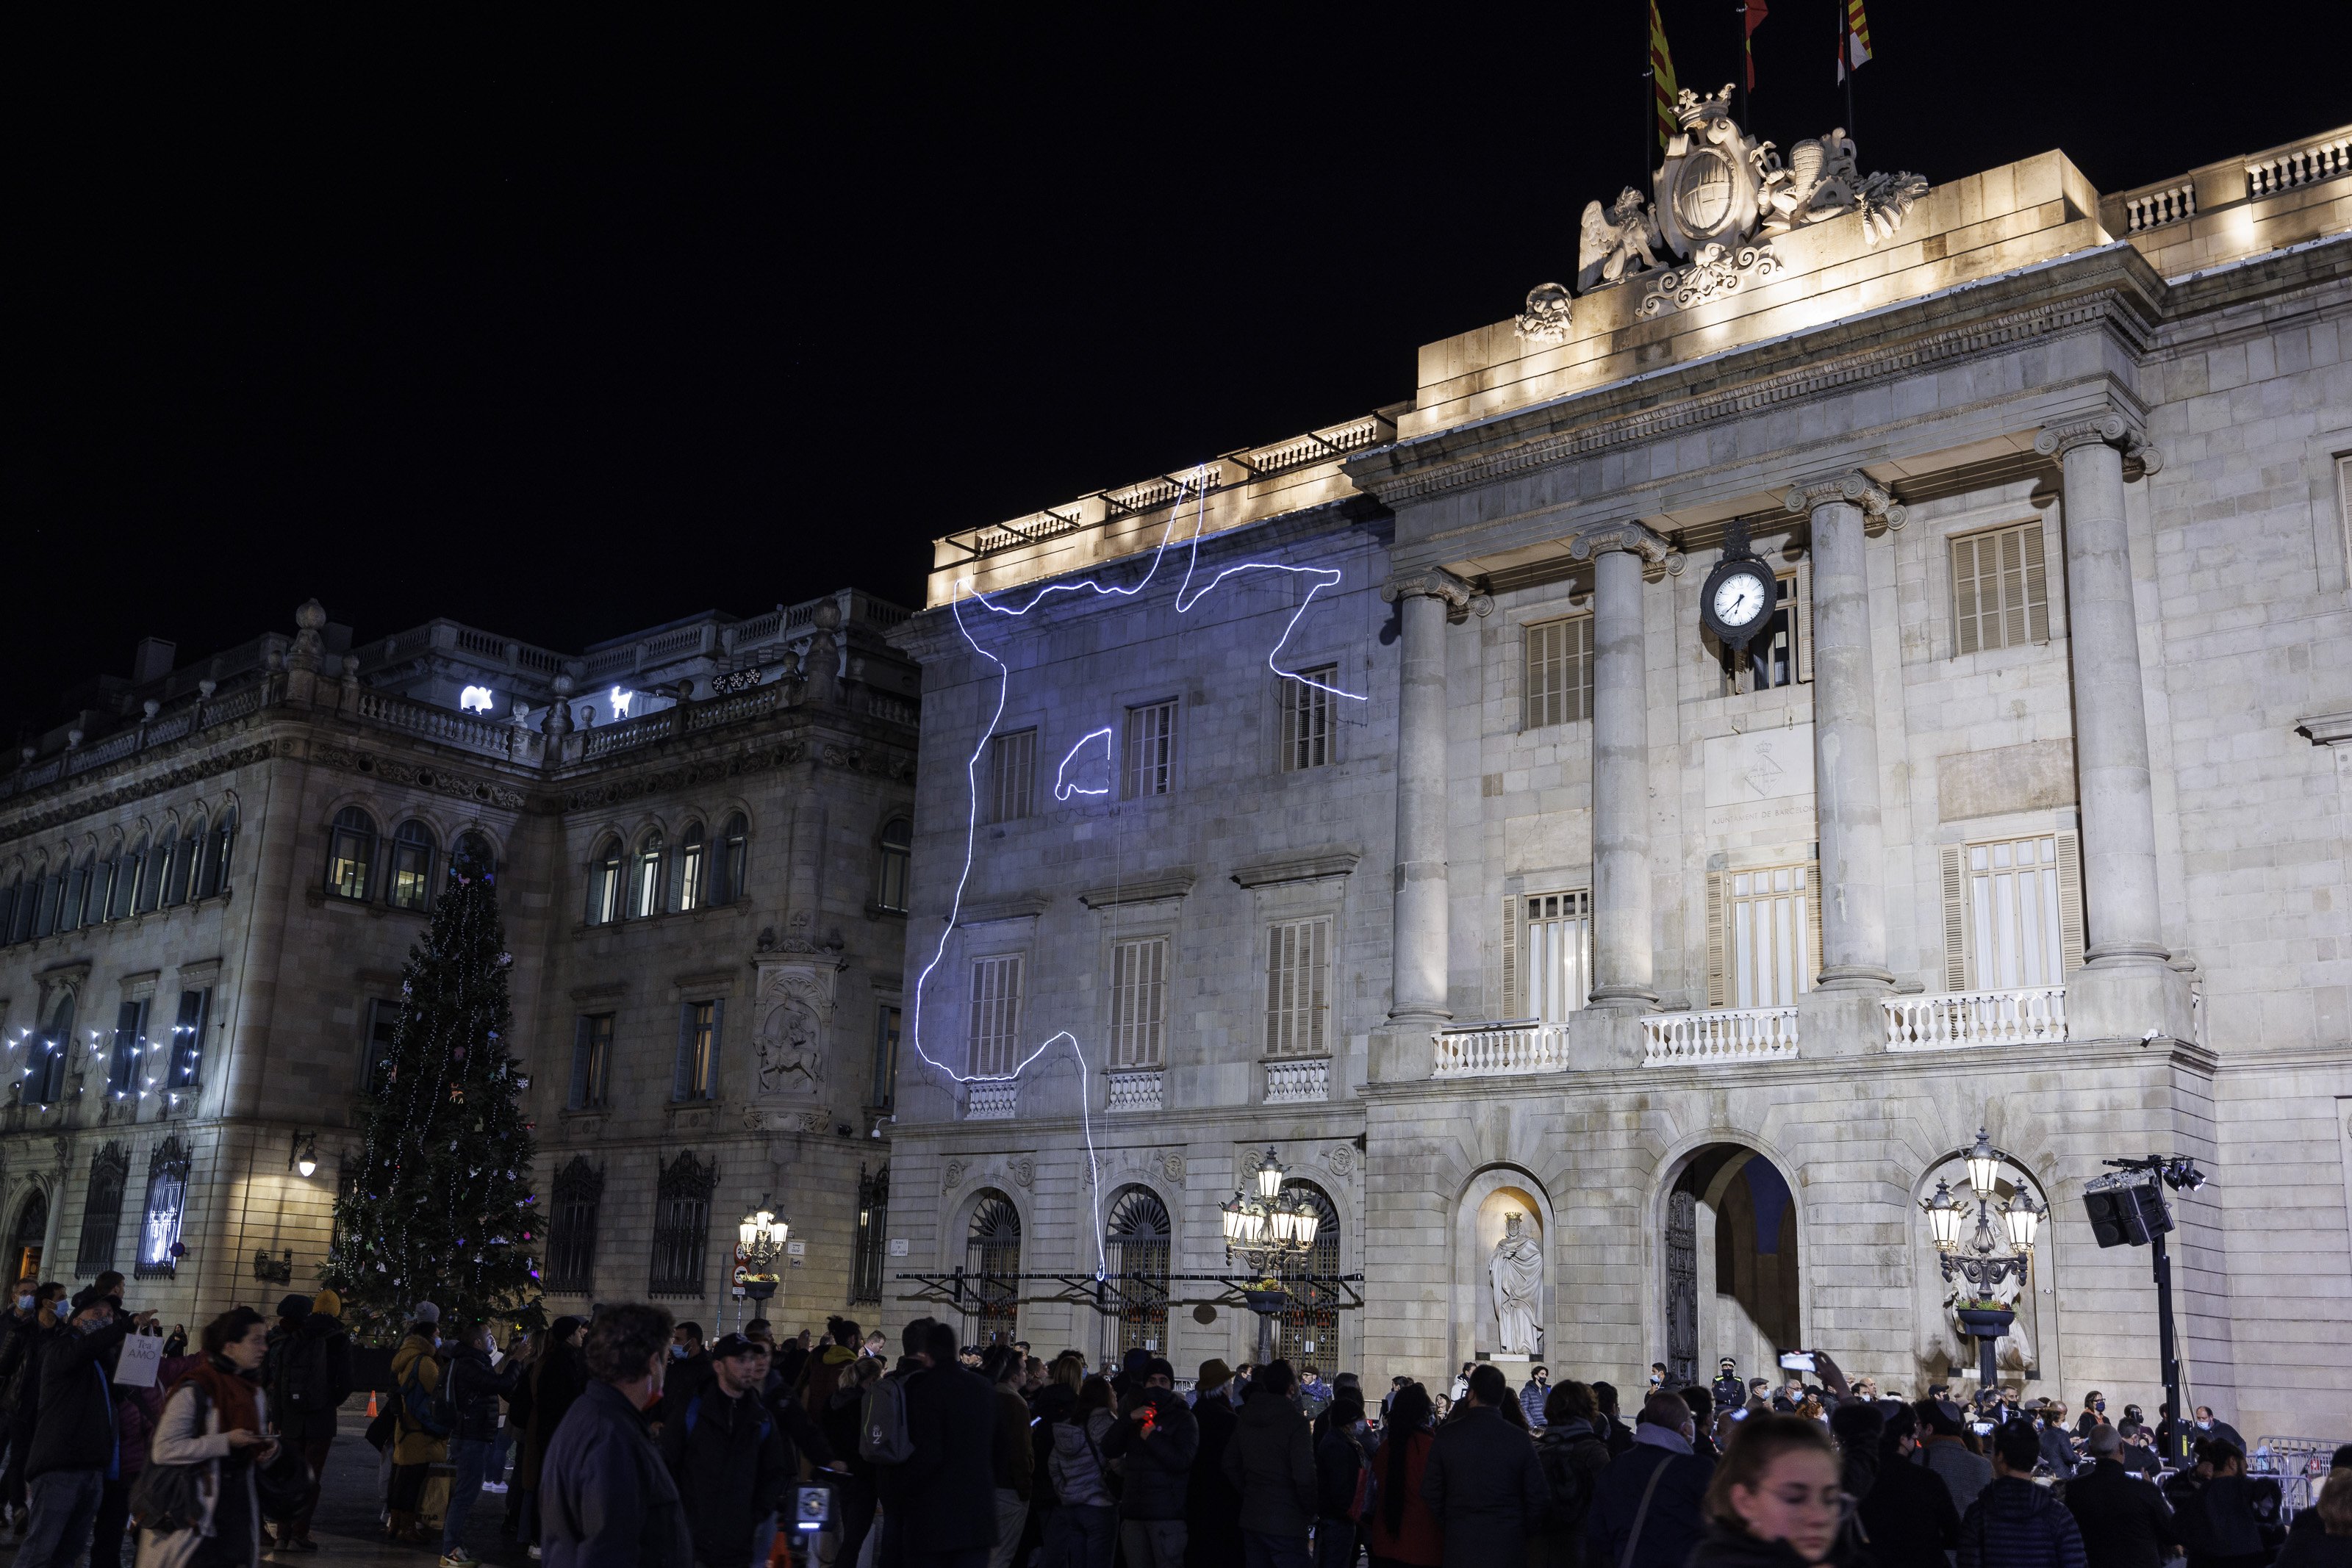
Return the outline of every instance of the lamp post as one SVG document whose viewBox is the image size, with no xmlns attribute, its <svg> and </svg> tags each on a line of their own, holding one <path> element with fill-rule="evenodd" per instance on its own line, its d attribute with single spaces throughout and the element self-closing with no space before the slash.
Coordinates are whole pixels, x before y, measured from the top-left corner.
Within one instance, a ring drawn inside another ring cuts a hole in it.
<svg viewBox="0 0 2352 1568">
<path fill-rule="evenodd" d="M 742 1219 L 739 1226 L 739 1240 L 752 1269 L 744 1282 L 745 1292 L 752 1301 L 763 1303 L 774 1295 L 779 1281 L 769 1266 L 784 1252 L 790 1226 L 774 1213 L 764 1197 L 759 1207 Z"/>
<path fill-rule="evenodd" d="M 1979 1341 L 1980 1391 L 1996 1387 L 1996 1343 L 2014 1323 L 2015 1311 L 2002 1305 L 1993 1293 L 2003 1280 L 2014 1274 L 2022 1291 L 2029 1278 L 2032 1248 L 2043 1213 L 2021 1181 L 2011 1197 L 1995 1206 L 1998 1176 L 2008 1159 L 1990 1145 L 1987 1130 L 1980 1127 L 1976 1143 L 1965 1156 L 1969 1184 L 1974 1195 L 1974 1234 L 1962 1240 L 1971 1205 L 1953 1196 L 1947 1182 L 1939 1178 L 1935 1194 L 1921 1202 L 1946 1281 L 1966 1281 L 1957 1312 L 1965 1331 Z M 1994 1232 L 1995 1217 L 2000 1221 L 2000 1234 Z"/>
<path fill-rule="evenodd" d="M 1290 1294 L 1277 1278 L 1283 1263 L 1303 1259 L 1311 1251 L 1319 1229 L 1320 1213 L 1303 1195 L 1284 1196 L 1283 1186 L 1287 1172 L 1270 1147 L 1253 1170 L 1251 1188 L 1236 1191 L 1234 1199 L 1220 1206 L 1228 1263 L 1237 1259 L 1258 1279 L 1243 1290 L 1246 1303 L 1258 1319 L 1257 1361 L 1260 1365 L 1273 1360 L 1272 1319 L 1290 1303 Z"/>
</svg>

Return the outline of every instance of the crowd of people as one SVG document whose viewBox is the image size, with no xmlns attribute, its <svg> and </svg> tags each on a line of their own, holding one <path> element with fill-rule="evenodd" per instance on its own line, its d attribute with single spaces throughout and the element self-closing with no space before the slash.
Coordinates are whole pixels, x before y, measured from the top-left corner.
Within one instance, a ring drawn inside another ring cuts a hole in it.
<svg viewBox="0 0 2352 1568">
<path fill-rule="evenodd" d="M 482 1496 L 504 1498 L 503 1555 L 568 1568 L 2352 1568 L 2352 1445 L 2289 1528 L 2275 1479 L 2250 1474 L 2243 1438 L 2203 1406 L 2179 1437 L 2128 1405 L 2112 1424 L 2101 1394 L 2071 1406 L 1998 1394 L 1962 1406 L 1938 1386 L 1910 1401 L 1820 1363 L 1821 1382 L 1741 1380 L 1727 1359 L 1712 1384 L 1680 1386 L 1657 1364 L 1630 1423 L 1612 1386 L 1472 1363 L 1440 1391 L 1399 1375 L 1374 1404 L 1357 1377 L 1305 1366 L 1203 1362 L 1184 1389 L 1168 1360 L 1140 1349 L 1102 1366 L 1073 1350 L 1044 1361 L 1024 1343 L 961 1346 L 952 1324 L 918 1318 L 890 1344 L 844 1318 L 781 1343 L 762 1321 L 715 1339 L 655 1305 L 615 1305 L 500 1343 L 489 1323 L 450 1324 L 426 1301 L 417 1305 L 376 1393 L 365 1437 L 378 1453 L 380 1520 L 387 1541 L 436 1551 L 441 1568 L 472 1568 L 467 1534 Z M 273 1318 L 236 1306 L 203 1326 L 197 1349 L 121 1304 L 122 1277 L 104 1275 L 79 1294 L 26 1281 L 0 1324 L 0 1389 L 8 1451 L 0 1490 L 22 1568 L 119 1568 L 134 1527 L 137 1568 L 246 1568 L 320 1550 L 310 1527 L 341 1413 L 361 1381 L 335 1291 L 285 1297 Z"/>
</svg>

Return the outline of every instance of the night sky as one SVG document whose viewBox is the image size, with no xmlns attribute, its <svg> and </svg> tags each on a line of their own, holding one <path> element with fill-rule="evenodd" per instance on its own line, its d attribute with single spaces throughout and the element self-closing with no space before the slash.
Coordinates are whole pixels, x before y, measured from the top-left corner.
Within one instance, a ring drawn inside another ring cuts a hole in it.
<svg viewBox="0 0 2352 1568">
<path fill-rule="evenodd" d="M 931 538 L 1409 399 L 1417 345 L 1514 314 L 1534 283 L 1571 276 L 1580 207 L 1640 180 L 1650 139 L 1640 0 L 1538 5 L 1320 8 L 1317 14 L 1094 6 L 1044 14 L 858 5 L 855 20 L 727 33 L 625 29 L 553 11 L 381 12 L 381 31 L 280 11 L 247 34 L 153 21 L 8 39 L 10 220 L 1 258 L 12 396 L 1 442 L 7 729 L 56 722 L 58 692 L 90 674 L 125 674 L 141 635 L 175 639 L 184 660 L 277 629 L 311 594 L 365 638 L 445 615 L 563 650 L 713 606 L 748 613 L 851 582 L 917 604 Z M 2058 147 L 2110 191 L 2352 121 L 2352 6 L 1868 1 L 1876 55 L 1855 87 L 1860 163 L 1950 178 Z M 1843 122 L 1833 0 L 1769 0 L 1751 127 L 1783 146 Z M 1662 0 L 1681 83 L 1707 91 L 1738 73 L 1733 0 Z"/>
</svg>

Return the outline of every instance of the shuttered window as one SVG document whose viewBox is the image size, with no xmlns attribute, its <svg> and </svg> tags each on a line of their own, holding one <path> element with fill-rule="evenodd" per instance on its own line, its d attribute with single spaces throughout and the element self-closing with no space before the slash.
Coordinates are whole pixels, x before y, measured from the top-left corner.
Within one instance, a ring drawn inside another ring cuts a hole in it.
<svg viewBox="0 0 2352 1568">
<path fill-rule="evenodd" d="M 1167 977 L 1170 946 L 1167 937 L 1150 937 L 1118 942 L 1112 948 L 1111 1004 L 1111 1065 L 1115 1067 L 1155 1067 L 1163 1064 L 1167 1003 Z"/>
<path fill-rule="evenodd" d="M 1323 767 L 1334 760 L 1332 722 L 1337 665 L 1326 665 L 1300 672 L 1298 678 L 1286 678 L 1278 681 L 1278 699 L 1281 704 L 1281 768 L 1285 771 L 1299 771 Z"/>
<path fill-rule="evenodd" d="M 1327 979 L 1330 923 L 1327 917 L 1279 923 L 1269 929 L 1265 1050 L 1270 1057 L 1326 1055 Z"/>
<path fill-rule="evenodd" d="M 2083 962 L 2084 934 L 2077 836 L 2067 831 L 1946 846 L 1942 854 L 1947 988 L 1954 991 L 2000 990 L 2061 985 Z"/>
<path fill-rule="evenodd" d="M 615 1014 L 580 1015 L 576 1020 L 574 1050 L 567 1108 L 578 1110 L 599 1109 L 605 1107 L 615 1020 Z"/>
<path fill-rule="evenodd" d="M 990 745 L 986 821 L 992 823 L 1025 819 L 1034 813 L 1036 731 L 1031 728 L 994 737 Z"/>
<path fill-rule="evenodd" d="M 1171 700 L 1129 708 L 1126 715 L 1125 797 L 1131 799 L 1169 794 L 1171 789 L 1176 701 Z"/>
<path fill-rule="evenodd" d="M 969 1072 L 975 1077 L 1003 1077 L 1012 1073 L 1017 1061 L 1024 962 L 1019 954 L 980 959 L 972 965 L 969 1031 Z"/>
<path fill-rule="evenodd" d="M 723 998 L 681 1003 L 678 1050 L 675 1071 L 673 1099 L 680 1101 L 716 1099 L 719 1059 L 723 1024 Z"/>
<path fill-rule="evenodd" d="M 1525 669 L 1522 728 L 1530 729 L 1585 720 L 1591 716 L 1592 618 L 1588 615 L 1530 625 L 1522 631 Z"/>
<path fill-rule="evenodd" d="M 2047 577 L 2042 524 L 2034 521 L 1955 538 L 1951 542 L 1956 654 L 2048 641 L 2050 636 Z"/>
<path fill-rule="evenodd" d="M 1710 873 L 1708 885 L 1709 1006 L 1748 1009 L 1793 1007 L 1798 995 L 1811 989 L 1818 972 L 1821 944 L 1819 901 L 1814 895 L 1815 868 L 1808 864 Z"/>
<path fill-rule="evenodd" d="M 1588 889 L 1523 895 L 1507 901 L 1507 926 L 1516 915 L 1517 934 L 1507 929 L 1506 939 L 1516 950 L 1506 963 L 1506 1017 L 1537 1017 L 1548 1022 L 1559 1022 L 1585 1005 L 1591 988 L 1591 896 Z"/>
</svg>

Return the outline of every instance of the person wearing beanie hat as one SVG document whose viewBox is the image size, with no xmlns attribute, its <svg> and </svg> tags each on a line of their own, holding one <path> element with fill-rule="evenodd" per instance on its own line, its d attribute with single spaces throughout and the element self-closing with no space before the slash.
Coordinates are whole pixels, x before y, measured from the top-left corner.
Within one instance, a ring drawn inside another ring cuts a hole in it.
<svg viewBox="0 0 2352 1568">
<path fill-rule="evenodd" d="M 438 1323 L 442 1312 L 436 1304 L 426 1300 L 417 1304 L 414 1311 L 414 1321 L 418 1324 Z"/>
<path fill-rule="evenodd" d="M 280 1332 L 274 1333 L 263 1373 L 269 1410 L 286 1444 L 304 1454 L 312 1479 L 304 1503 L 297 1512 L 278 1523 L 275 1550 L 290 1552 L 320 1550 L 310 1531 L 328 1454 L 336 1434 L 338 1408 L 352 1393 L 354 1380 L 351 1339 L 340 1322 L 341 1300 L 331 1290 L 322 1290 L 311 1298 L 289 1294 L 279 1302 Z"/>
<path fill-rule="evenodd" d="M 296 1294 L 289 1294 L 281 1299 L 277 1308 L 277 1312 L 281 1321 L 291 1323 L 298 1323 L 314 1310 L 311 1297 Z"/>
<path fill-rule="evenodd" d="M 311 1310 L 313 1313 L 340 1319 L 342 1304 L 340 1294 L 332 1288 L 323 1288 L 311 1298 Z"/>
</svg>

